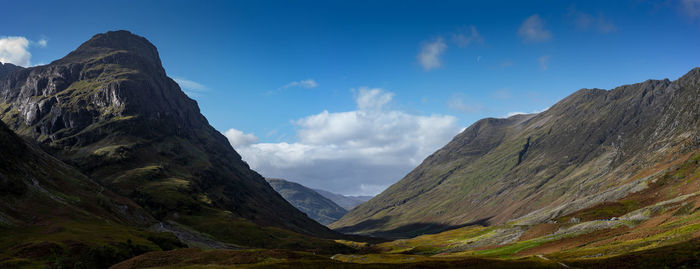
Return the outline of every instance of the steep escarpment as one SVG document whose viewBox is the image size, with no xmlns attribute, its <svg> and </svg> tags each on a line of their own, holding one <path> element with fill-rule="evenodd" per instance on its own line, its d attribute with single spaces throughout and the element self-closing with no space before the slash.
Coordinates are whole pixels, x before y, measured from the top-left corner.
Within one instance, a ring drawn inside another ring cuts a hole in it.
<svg viewBox="0 0 700 269">
<path fill-rule="evenodd" d="M 263 244 L 237 229 L 225 229 L 226 225 L 240 224 L 245 227 L 262 226 L 274 226 L 300 233 L 328 237 L 336 234 L 308 218 L 278 195 L 261 176 L 249 168 L 223 135 L 210 126 L 199 110 L 197 103 L 186 96 L 175 82 L 166 75 L 155 47 L 146 39 L 126 31 L 116 31 L 96 35 L 65 57 L 44 66 L 17 69 L 0 76 L 0 118 L 19 135 L 35 140 L 47 151 L 61 160 L 77 168 L 110 190 L 134 200 L 158 220 L 172 222 L 223 238 L 228 242 L 245 245 Z M 275 242 L 274 237 L 265 242 Z"/>
<path fill-rule="evenodd" d="M 530 214 L 531 221 L 542 221 L 575 211 L 599 202 L 616 200 L 630 192 L 645 187 L 637 172 L 665 160 L 670 156 L 681 155 L 697 148 L 700 144 L 698 133 L 700 126 L 700 69 L 696 68 L 677 80 L 651 80 L 610 90 L 586 89 L 579 90 L 542 113 L 516 116 L 505 119 L 485 119 L 477 122 L 455 137 L 450 143 L 427 158 L 423 163 L 386 191 L 348 213 L 344 218 L 330 226 L 344 232 L 400 237 L 443 230 L 473 223 L 486 224 L 500 224 Z"/>
<path fill-rule="evenodd" d="M 289 202 L 294 206 L 306 214 L 311 218 L 322 224 L 326 225 L 336 221 L 342 217 L 347 211 L 329 199 L 323 196 L 315 191 L 300 184 L 281 179 L 271 178 L 266 179 L 273 188 L 285 198 Z"/>
</svg>

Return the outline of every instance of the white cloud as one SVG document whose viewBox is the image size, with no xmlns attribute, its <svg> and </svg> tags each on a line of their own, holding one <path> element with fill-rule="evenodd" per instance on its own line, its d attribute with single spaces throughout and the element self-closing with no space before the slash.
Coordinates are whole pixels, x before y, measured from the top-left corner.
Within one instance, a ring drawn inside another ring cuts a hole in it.
<svg viewBox="0 0 700 269">
<path fill-rule="evenodd" d="M 549 55 L 545 55 L 538 58 L 538 62 L 541 70 L 543 70 L 543 71 L 548 69 L 549 61 L 551 57 Z"/>
<path fill-rule="evenodd" d="M 381 89 L 376 88 L 374 89 L 370 89 L 366 87 L 360 87 L 355 93 L 355 99 L 359 110 L 367 111 L 368 110 L 379 110 L 392 100 L 394 95 L 393 93 L 384 91 Z"/>
<path fill-rule="evenodd" d="M 36 42 L 36 45 L 40 47 L 45 48 L 47 47 L 47 43 L 48 43 L 47 39 L 44 38 L 40 39 L 40 40 Z"/>
<path fill-rule="evenodd" d="M 245 143 L 235 142 L 234 147 L 252 167 L 266 177 L 278 177 L 295 181 L 310 187 L 324 189 L 348 195 L 375 195 L 404 176 L 430 154 L 444 145 L 460 131 L 455 117 L 447 115 L 416 115 L 387 108 L 395 94 L 382 89 L 359 88 L 355 93 L 356 110 L 344 112 L 331 112 L 325 111 L 293 121 L 297 129 L 297 141 L 293 143 L 250 143 L 254 135 L 234 131 L 228 139 L 245 137 Z"/>
<path fill-rule="evenodd" d="M 507 113 L 504 117 L 501 118 L 508 118 L 512 116 L 524 114 L 534 114 L 543 112 L 549 109 L 549 107 L 546 108 L 538 110 L 535 110 L 529 113 L 521 112 L 511 112 Z"/>
<path fill-rule="evenodd" d="M 0 40 L 0 62 L 5 63 L 11 63 L 17 65 L 26 67 L 30 66 L 31 54 L 28 50 L 29 44 L 30 42 L 24 37 L 2 37 Z"/>
<path fill-rule="evenodd" d="M 573 20 L 574 25 L 579 29 L 586 31 L 590 30 L 594 30 L 601 33 L 610 33 L 615 32 L 617 28 L 615 24 L 601 14 L 599 14 L 596 16 L 583 12 L 579 11 L 572 7 L 569 11 L 568 17 Z"/>
<path fill-rule="evenodd" d="M 700 0 L 681 0 L 682 11 L 683 11 L 685 15 L 693 19 L 700 17 Z"/>
<path fill-rule="evenodd" d="M 199 83 L 194 81 L 179 77 L 175 77 L 172 79 L 178 83 L 181 88 L 189 90 L 198 91 L 203 91 L 207 90 L 207 87 Z"/>
<path fill-rule="evenodd" d="M 448 100 L 447 104 L 448 108 L 465 113 L 473 113 L 482 111 L 484 107 L 480 103 L 468 102 L 464 100 L 466 97 L 462 95 L 454 95 Z"/>
<path fill-rule="evenodd" d="M 473 43 L 483 43 L 484 41 L 483 37 L 479 33 L 475 26 L 471 25 L 468 30 L 463 30 L 459 32 L 452 35 L 454 42 L 460 47 L 464 47 L 468 46 Z"/>
<path fill-rule="evenodd" d="M 257 142 L 258 138 L 253 134 L 246 134 L 239 130 L 231 128 L 232 129 L 227 130 L 224 134 L 234 148 L 245 147 Z"/>
<path fill-rule="evenodd" d="M 431 42 L 424 43 L 421 45 L 421 49 L 417 57 L 417 58 L 423 69 L 427 71 L 433 69 L 440 67 L 442 64 L 440 57 L 446 50 L 447 46 L 442 38 L 438 37 L 435 41 Z"/>
<path fill-rule="evenodd" d="M 199 83 L 185 78 L 179 77 L 173 77 L 173 79 L 187 95 L 191 97 L 194 97 L 198 96 L 201 92 L 207 91 L 209 89 L 207 87 Z"/>
<path fill-rule="evenodd" d="M 528 114 L 529 113 L 521 112 L 510 112 L 506 114 L 505 118 L 508 118 L 512 116 L 524 114 Z"/>
<path fill-rule="evenodd" d="M 313 88 L 318 87 L 318 83 L 313 79 L 305 79 L 307 80 L 295 81 L 291 82 L 281 87 L 280 89 L 284 89 L 293 87 L 306 88 Z"/>
<path fill-rule="evenodd" d="M 545 22 L 538 14 L 534 14 L 526 19 L 522 24 L 518 30 L 518 36 L 520 36 L 523 42 L 528 43 L 532 43 L 548 41 L 552 36 L 551 32 L 545 28 Z"/>
</svg>

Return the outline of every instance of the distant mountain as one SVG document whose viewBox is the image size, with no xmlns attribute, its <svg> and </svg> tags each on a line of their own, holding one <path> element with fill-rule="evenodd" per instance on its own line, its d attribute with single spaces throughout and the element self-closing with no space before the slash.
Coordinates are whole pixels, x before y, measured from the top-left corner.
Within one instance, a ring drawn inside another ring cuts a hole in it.
<svg viewBox="0 0 700 269">
<path fill-rule="evenodd" d="M 502 224 L 527 215 L 530 223 L 543 222 L 606 201 L 615 201 L 650 184 L 639 171 L 650 169 L 645 175 L 662 174 L 666 161 L 681 158 L 700 147 L 700 68 L 695 68 L 677 80 L 650 80 L 640 83 L 618 87 L 612 90 L 582 89 L 565 98 L 547 110 L 538 114 L 518 115 L 507 118 L 489 118 L 478 121 L 455 137 L 451 142 L 430 156 L 400 181 L 369 201 L 357 207 L 330 226 L 338 231 L 400 238 L 449 229 L 475 223 L 486 225 Z"/>
<path fill-rule="evenodd" d="M 25 68 L 4 64 L 0 70 L 0 119 L 19 135 L 35 141 L 47 152 L 74 167 L 115 193 L 130 198 L 157 220 L 205 233 L 225 242 L 247 246 L 294 246 L 298 248 L 312 240 L 307 235 L 335 238 L 338 234 L 312 220 L 287 202 L 257 173 L 249 168 L 223 135 L 214 129 L 200 112 L 197 103 L 184 94 L 176 82 L 167 76 L 155 47 L 146 39 L 126 31 L 114 31 L 95 35 L 66 56 L 47 65 Z M 265 230 L 274 226 L 274 232 Z"/>
<path fill-rule="evenodd" d="M 347 210 L 341 207 L 329 199 L 321 195 L 317 192 L 300 184 L 281 179 L 267 178 L 268 183 L 289 202 L 294 206 L 306 214 L 311 218 L 322 224 L 327 225 L 340 219 L 343 215 L 347 213 Z"/>
<path fill-rule="evenodd" d="M 314 191 L 331 200 L 340 206 L 347 210 L 351 210 L 358 205 L 370 200 L 373 196 L 348 196 L 342 195 L 319 189 L 314 189 Z"/>
</svg>

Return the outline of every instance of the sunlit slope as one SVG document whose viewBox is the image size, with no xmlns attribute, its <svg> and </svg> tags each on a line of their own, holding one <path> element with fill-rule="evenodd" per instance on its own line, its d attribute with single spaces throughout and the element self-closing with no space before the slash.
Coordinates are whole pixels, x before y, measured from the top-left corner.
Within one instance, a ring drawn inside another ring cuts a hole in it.
<svg viewBox="0 0 700 269">
<path fill-rule="evenodd" d="M 700 267 L 700 163 L 700 150 L 691 153 L 669 155 L 666 161 L 659 162 L 656 166 L 643 169 L 640 175 L 644 175 L 652 171 L 663 171 L 645 177 L 643 188 L 614 201 L 598 203 L 580 210 L 563 215 L 540 224 L 530 224 L 529 216 L 500 225 L 488 226 L 475 225 L 455 229 L 436 234 L 431 234 L 372 245 L 360 245 L 368 255 L 337 255 L 336 260 L 359 263 L 409 263 L 425 260 L 480 258 L 510 260 L 537 259 L 559 263 L 574 267 L 619 268 Z"/>
<path fill-rule="evenodd" d="M 559 102 L 546 111 L 538 114 L 519 115 L 504 119 L 483 118 L 458 135 L 447 145 L 430 156 L 420 165 L 400 181 L 368 202 L 354 209 L 330 227 L 345 232 L 394 237 L 410 237 L 428 232 L 435 232 L 473 223 L 497 225 L 544 208 L 557 208 L 529 219 L 534 223 L 542 222 L 573 212 L 602 201 L 614 201 L 641 187 L 639 171 L 664 161 L 671 154 L 688 152 L 698 148 L 698 129 L 700 125 L 700 69 L 696 68 L 677 80 L 649 80 L 642 83 L 623 86 L 610 90 L 582 89 Z"/>
</svg>

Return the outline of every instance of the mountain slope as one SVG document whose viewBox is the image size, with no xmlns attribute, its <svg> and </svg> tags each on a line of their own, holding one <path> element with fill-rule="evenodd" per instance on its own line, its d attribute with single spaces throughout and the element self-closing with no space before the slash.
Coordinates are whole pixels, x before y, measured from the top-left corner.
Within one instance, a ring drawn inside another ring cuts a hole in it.
<svg viewBox="0 0 700 269">
<path fill-rule="evenodd" d="M 0 122 L 0 235 L 0 267 L 8 268 L 24 266 L 39 267 L 49 263 L 55 266 L 72 267 L 77 264 L 93 268 L 102 268 L 147 251 L 171 249 L 184 246 L 172 235 L 147 231 L 145 227 L 157 221 L 131 200 L 117 195 L 104 188 L 73 168 L 43 152 L 38 147 L 26 143 Z"/>
<path fill-rule="evenodd" d="M 351 210 L 358 205 L 370 200 L 373 196 L 347 196 L 338 194 L 323 190 L 317 189 L 313 189 L 313 190 L 337 204 L 347 210 Z"/>
<path fill-rule="evenodd" d="M 77 168 L 114 192 L 131 198 L 158 219 L 185 225 L 235 244 L 250 245 L 269 244 L 279 238 L 258 240 L 241 231 L 245 227 L 253 229 L 260 226 L 276 226 L 299 233 L 327 237 L 336 236 L 334 232 L 310 219 L 287 202 L 258 174 L 250 169 L 228 142 L 226 138 L 212 127 L 200 112 L 196 102 L 186 96 L 175 82 L 166 75 L 155 47 L 146 39 L 126 31 L 115 31 L 96 35 L 65 57 L 47 65 L 17 70 L 4 74 L 0 81 L 0 118 L 20 135 L 36 140 L 47 151 Z"/>
<path fill-rule="evenodd" d="M 294 206 L 306 214 L 311 218 L 322 224 L 327 225 L 341 218 L 347 211 L 329 199 L 321 195 L 315 191 L 300 184 L 281 179 L 271 178 L 267 178 L 268 183 L 289 202 Z"/>
<path fill-rule="evenodd" d="M 700 125 L 700 69 L 696 68 L 677 80 L 650 80 L 637 84 L 622 86 L 609 91 L 596 89 L 582 89 L 559 102 L 546 111 L 538 114 L 519 115 L 504 119 L 483 118 L 455 137 L 450 143 L 427 158 L 424 162 L 398 182 L 368 202 L 354 209 L 330 227 L 345 232 L 403 237 L 444 230 L 473 223 L 488 224 L 500 224 L 528 214 L 530 223 L 542 222 L 605 201 L 613 201 L 645 186 L 644 178 L 637 173 L 643 169 L 665 160 L 670 156 L 678 156 L 697 148 L 700 143 L 698 132 Z"/>
</svg>

